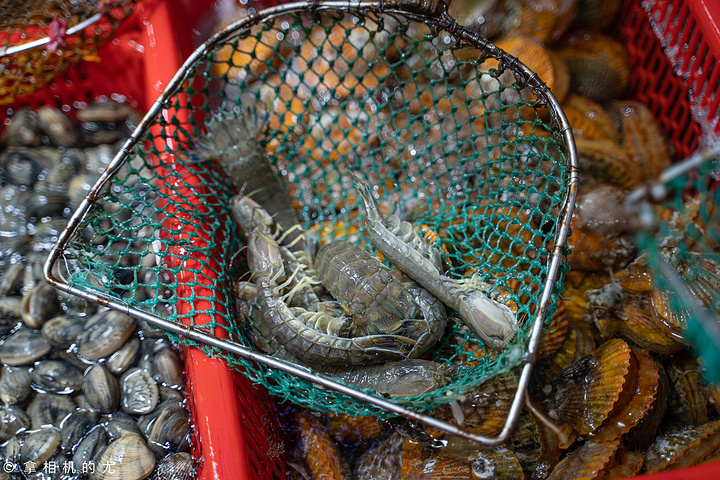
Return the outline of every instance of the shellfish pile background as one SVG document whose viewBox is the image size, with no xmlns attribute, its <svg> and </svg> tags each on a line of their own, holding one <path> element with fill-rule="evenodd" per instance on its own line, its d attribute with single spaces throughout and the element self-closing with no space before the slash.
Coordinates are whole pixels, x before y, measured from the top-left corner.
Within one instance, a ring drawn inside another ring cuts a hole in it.
<svg viewBox="0 0 720 480">
<path fill-rule="evenodd" d="M 286 406 L 280 414 L 287 433 L 289 478 L 378 479 L 575 478 L 590 479 L 631 477 L 638 474 L 675 469 L 720 459 L 720 391 L 704 379 L 702 361 L 695 356 L 684 336 L 685 318 L 670 307 L 671 294 L 653 280 L 646 255 L 636 244 L 635 212 L 626 211 L 625 199 L 631 190 L 655 179 L 675 155 L 647 107 L 624 97 L 632 73 L 623 46 L 608 33 L 621 2 L 559 1 L 536 2 L 517 0 L 485 2 L 455 1 L 449 13 L 461 23 L 475 29 L 537 72 L 560 101 L 573 129 L 580 159 L 580 192 L 572 224 L 570 266 L 559 310 L 545 333 L 525 408 L 511 440 L 497 448 L 482 447 L 401 419 L 388 420 L 323 413 Z M 461 401 L 435 409 L 432 413 L 482 435 L 497 435 L 505 421 L 517 383 L 514 373 L 497 376 Z M 688 228 L 703 229 L 696 211 L 715 211 L 708 198 L 687 196 L 683 215 L 657 205 L 657 214 L 673 231 L 662 248 L 665 256 L 672 262 L 674 244 Z M 705 275 L 692 292 L 709 307 L 709 293 L 720 286 L 720 267 L 714 257 L 697 259 Z"/>
<path fill-rule="evenodd" d="M 46 105 L 35 111 L 25 108 L 13 114 L 3 134 L 0 155 L 0 203 L 0 328 L 2 333 L 0 387 L 0 478 L 52 478 L 135 479 L 186 479 L 194 477 L 194 464 L 189 453 L 191 427 L 183 391 L 184 386 L 183 363 L 178 349 L 161 332 L 120 313 L 91 305 L 76 297 L 62 295 L 42 279 L 42 265 L 75 207 L 103 172 L 134 125 L 135 114 L 127 104 L 108 101 L 87 105 L 76 101 L 76 120 L 55 108 Z M 107 273 L 123 284 L 123 268 L 113 268 Z M 140 288 L 134 294 L 140 297 L 155 294 Z M 102 249 L 102 238 L 95 238 L 94 248 Z"/>
</svg>

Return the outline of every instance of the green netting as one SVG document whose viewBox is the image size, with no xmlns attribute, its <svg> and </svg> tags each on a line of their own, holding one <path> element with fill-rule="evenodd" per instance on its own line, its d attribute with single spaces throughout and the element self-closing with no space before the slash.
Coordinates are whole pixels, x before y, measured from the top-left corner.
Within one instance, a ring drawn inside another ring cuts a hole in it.
<svg viewBox="0 0 720 480">
<path fill-rule="evenodd" d="M 668 199 L 656 206 L 652 229 L 642 229 L 638 235 L 638 244 L 643 250 L 644 263 L 649 267 L 654 285 L 653 307 L 658 311 L 668 332 L 682 338 L 695 349 L 705 367 L 704 373 L 710 381 L 720 385 L 720 372 L 716 367 L 720 362 L 720 212 L 720 191 L 717 180 L 720 176 L 717 163 L 712 159 L 718 155 L 717 148 L 714 155 L 707 155 L 698 168 L 672 179 L 663 188 L 667 193 Z"/>
<path fill-rule="evenodd" d="M 432 358 L 456 366 L 451 383 L 435 392 L 402 401 L 422 411 L 459 398 L 492 376 L 524 361 L 529 326 L 538 308 L 569 182 L 565 145 L 558 125 L 519 74 L 449 33 L 403 16 L 372 13 L 325 13 L 288 14 L 239 31 L 195 62 L 181 90 L 164 106 L 175 115 L 158 115 L 144 134 L 136 151 L 112 177 L 105 194 L 96 200 L 79 234 L 65 251 L 65 275 L 72 286 L 101 293 L 137 308 L 192 325 L 202 325 L 252 348 L 234 311 L 231 289 L 233 280 L 247 275 L 241 241 L 229 214 L 228 201 L 238 190 L 215 161 L 204 161 L 193 153 L 194 140 L 213 111 L 240 111 L 240 106 L 259 101 L 272 113 L 263 137 L 274 169 L 286 187 L 301 222 L 322 240 L 345 237 L 371 248 L 363 230 L 363 219 L 350 171 L 362 172 L 384 211 L 401 210 L 405 218 L 436 233 L 452 276 L 476 275 L 491 285 L 490 295 L 516 309 L 521 326 L 515 340 L 504 353 L 489 351 L 456 321 Z M 221 352 L 205 350 L 222 358 L 276 395 L 310 407 L 353 414 L 381 414 L 375 408 L 272 369 Z M 555 293 L 562 289 L 562 272 Z"/>
</svg>

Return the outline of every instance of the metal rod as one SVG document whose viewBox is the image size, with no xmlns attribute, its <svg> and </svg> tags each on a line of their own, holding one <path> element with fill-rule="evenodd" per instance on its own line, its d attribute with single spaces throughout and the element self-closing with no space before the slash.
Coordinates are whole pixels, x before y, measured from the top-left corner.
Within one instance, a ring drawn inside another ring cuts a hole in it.
<svg viewBox="0 0 720 480">
<path fill-rule="evenodd" d="M 560 134 L 567 149 L 569 171 L 566 195 L 558 216 L 555 243 L 548 260 L 547 274 L 543 291 L 527 342 L 527 354 L 523 360 L 517 389 L 504 425 L 497 437 L 478 435 L 441 420 L 409 409 L 397 403 L 361 391 L 309 370 L 254 351 L 238 343 L 212 336 L 198 327 L 185 326 L 119 302 L 105 295 L 79 289 L 54 276 L 53 268 L 107 183 L 121 168 L 140 139 L 173 95 L 177 94 L 193 70 L 193 66 L 219 44 L 240 35 L 244 29 L 261 21 L 290 13 L 325 10 L 373 10 L 383 12 L 404 13 L 422 17 L 419 13 L 402 11 L 402 2 L 387 3 L 387 8 L 375 1 L 305 1 L 275 6 L 242 19 L 216 33 L 190 55 L 143 118 L 140 123 L 74 213 L 49 255 L 42 269 L 47 281 L 56 288 L 100 305 L 109 307 L 196 342 L 221 349 L 252 361 L 271 367 L 377 407 L 449 433 L 486 445 L 499 445 L 507 440 L 520 414 L 536 355 L 543 323 L 561 265 L 571 217 L 577 192 L 578 172 L 577 154 L 571 129 L 559 103 L 530 70 L 518 61 L 477 35 L 457 25 L 452 19 L 443 14 L 441 26 L 450 29 L 464 39 L 504 61 L 521 76 L 549 108 L 553 117 L 560 125 Z"/>
<path fill-rule="evenodd" d="M 50 37 L 45 37 L 40 39 L 20 45 L 0 48 L 0 58 L 48 44 L 50 41 Z M 66 30 L 66 35 L 72 35 L 98 22 L 103 16 L 102 14 L 98 13 Z"/>
</svg>

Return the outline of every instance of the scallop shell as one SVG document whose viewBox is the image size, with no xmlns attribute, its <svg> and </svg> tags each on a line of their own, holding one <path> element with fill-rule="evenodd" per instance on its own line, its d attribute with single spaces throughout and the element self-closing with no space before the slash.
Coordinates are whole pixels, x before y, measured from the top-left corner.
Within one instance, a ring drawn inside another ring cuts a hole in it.
<svg viewBox="0 0 720 480">
<path fill-rule="evenodd" d="M 598 431 L 593 434 L 593 440 L 601 443 L 612 441 L 624 435 L 640 423 L 651 410 L 657 397 L 660 384 L 660 378 L 659 367 L 650 356 L 637 351 L 632 351 L 632 367 L 631 374 L 635 373 L 634 378 L 628 378 L 622 394 L 614 410 L 610 413 L 609 417 Z"/>
<path fill-rule="evenodd" d="M 668 354 L 678 351 L 682 346 L 678 339 L 668 335 L 660 325 L 648 304 L 647 299 L 637 296 L 628 296 L 619 310 L 611 311 L 602 309 L 594 311 L 595 324 L 603 338 L 611 338 L 618 335 L 626 338 L 641 347 L 657 353 Z"/>
<path fill-rule="evenodd" d="M 484 383 L 468 401 L 474 408 L 471 414 L 464 419 L 463 427 L 469 429 L 478 434 L 491 436 L 499 434 L 505 423 L 518 383 L 518 377 L 514 374 L 501 374 Z"/>
<path fill-rule="evenodd" d="M 556 466 L 546 480 L 564 480 L 570 478 L 577 480 L 590 480 L 596 478 L 608 467 L 615 455 L 619 447 L 619 440 L 608 443 L 597 443 L 593 441 L 588 441 L 575 450 L 567 454 Z"/>
<path fill-rule="evenodd" d="M 563 109 L 576 137 L 580 137 L 590 140 L 607 140 L 619 145 L 620 139 L 619 130 L 610 116 L 599 104 L 585 97 L 575 94 L 568 94 L 564 100 L 562 105 Z"/>
<path fill-rule="evenodd" d="M 582 31 L 567 37 L 560 47 L 558 52 L 567 64 L 570 71 L 570 91 L 584 96 L 596 102 L 601 104 L 621 96 L 627 87 L 630 75 L 630 67 L 628 57 L 624 47 L 620 42 L 598 32 Z"/>
<path fill-rule="evenodd" d="M 354 445 L 370 441 L 378 437 L 382 431 L 382 425 L 376 417 L 370 416 L 363 416 L 355 417 L 343 414 L 335 414 L 330 412 L 325 415 L 325 426 L 332 437 L 337 441 L 345 444 Z"/>
<path fill-rule="evenodd" d="M 565 340 L 568 330 L 568 321 L 565 312 L 564 300 L 558 301 L 558 310 L 552 315 L 550 325 L 541 333 L 540 344 L 538 350 L 538 358 L 542 359 L 550 356 L 560 349 Z"/>
<path fill-rule="evenodd" d="M 78 354 L 89 360 L 97 360 L 112 354 L 122 347 L 135 330 L 136 323 L 135 319 L 116 311 L 106 310 L 95 315 L 88 319 L 84 326 L 84 330 L 81 336 L 78 349 Z"/>
<path fill-rule="evenodd" d="M 111 443 L 96 457 L 95 464 L 100 465 L 109 465 L 113 468 L 97 468 L 90 478 L 94 480 L 141 480 L 148 477 L 154 470 L 156 463 L 155 455 L 147 446 L 141 436 L 132 434 L 126 434 Z"/>
<path fill-rule="evenodd" d="M 101 413 L 112 413 L 119 405 L 121 396 L 120 393 L 120 385 L 117 379 L 107 368 L 102 365 L 95 365 L 87 370 L 82 381 L 82 389 L 88 404 Z"/>
<path fill-rule="evenodd" d="M 672 357 L 666 365 L 666 370 L 670 384 L 672 388 L 670 395 L 668 408 L 672 415 L 671 421 L 680 425 L 692 425 L 697 426 L 707 423 L 709 419 L 708 412 L 708 402 L 705 393 L 707 383 L 695 358 L 686 351 L 682 351 Z"/>
<path fill-rule="evenodd" d="M 605 420 L 619 398 L 629 372 L 632 354 L 628 345 L 622 339 L 612 339 L 599 346 L 592 354 L 576 361 L 564 370 L 552 384 L 552 393 L 548 399 L 548 410 L 550 417 L 564 425 L 571 425 L 580 435 L 586 435 L 595 431 Z"/>
<path fill-rule="evenodd" d="M 462 478 L 481 479 L 516 479 L 524 476 L 520 462 L 515 454 L 505 446 L 489 447 L 483 447 L 471 441 L 457 437 L 449 437 L 445 446 L 431 454 L 426 460 L 418 476 L 407 478 L 428 479 Z M 469 468 L 470 476 L 465 473 Z"/>
<path fill-rule="evenodd" d="M 624 479 L 636 476 L 640 471 L 643 465 L 643 457 L 641 453 L 633 451 L 621 450 L 617 452 L 612 465 L 606 468 L 604 475 L 605 480 Z"/>
<path fill-rule="evenodd" d="M 606 183 L 628 189 L 633 189 L 640 185 L 644 176 L 642 166 L 635 163 L 623 147 L 614 141 L 602 139 L 588 139 L 580 136 L 575 139 L 578 156 L 579 165 L 583 173 L 583 186 L 592 183 Z"/>
<path fill-rule="evenodd" d="M 5 364 L 12 366 L 18 366 L 32 363 L 40 359 L 49 353 L 52 348 L 45 338 L 42 337 L 39 331 L 25 327 L 19 329 L 6 338 L 0 347 L 0 361 Z"/>
<path fill-rule="evenodd" d="M 667 470 L 683 468 L 701 463 L 705 458 L 715 455 L 720 445 L 720 420 L 695 427 L 690 427 L 663 435 L 657 437 L 654 442 L 647 450 L 644 455 L 644 471 L 648 473 L 658 472 Z"/>
<path fill-rule="evenodd" d="M 611 25 L 613 21 L 617 18 L 617 14 L 622 3 L 621 0 L 579 0 L 577 12 L 575 17 L 571 25 L 572 29 L 603 29 Z"/>
<path fill-rule="evenodd" d="M 305 459 L 313 478 L 323 478 L 328 480 L 341 479 L 345 478 L 344 472 L 348 470 L 344 459 L 325 429 L 321 423 L 307 411 L 301 410 L 296 413 L 295 417 L 300 433 L 300 443 Z"/>
<path fill-rule="evenodd" d="M 654 115 L 644 104 L 634 101 L 625 100 L 612 102 L 610 110 L 619 120 L 624 149 L 633 161 L 641 167 L 643 175 L 643 181 L 652 181 L 656 179 L 659 172 L 670 166 L 671 162 L 671 155 L 666 138 Z"/>
<path fill-rule="evenodd" d="M 159 398 L 159 390 L 155 381 L 146 369 L 134 368 L 124 374 L 121 380 L 121 406 L 123 411 L 130 414 L 146 414 L 153 411 L 157 405 Z"/>
<path fill-rule="evenodd" d="M 401 453 L 404 442 L 403 436 L 397 432 L 393 432 L 390 436 L 384 438 L 377 444 L 364 452 L 358 459 L 355 465 L 356 480 L 392 480 L 400 477 L 402 468 L 401 461 Z"/>
</svg>

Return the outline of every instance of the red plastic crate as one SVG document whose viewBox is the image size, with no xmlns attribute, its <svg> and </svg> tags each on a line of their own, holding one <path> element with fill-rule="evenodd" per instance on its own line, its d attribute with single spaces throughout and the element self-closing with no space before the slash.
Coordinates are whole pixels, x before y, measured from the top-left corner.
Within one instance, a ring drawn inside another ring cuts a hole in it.
<svg viewBox="0 0 720 480">
<path fill-rule="evenodd" d="M 716 0 L 644 0 L 626 1 L 619 15 L 618 34 L 628 50 L 632 68 L 630 81 L 631 95 L 649 107 L 671 140 L 679 157 L 685 157 L 720 134 L 720 2 Z"/>
<path fill-rule="evenodd" d="M 18 98 L 10 105 L 0 108 L 0 132 L 13 112 L 23 106 L 38 107 L 42 105 L 52 105 L 72 114 L 81 105 L 103 97 L 125 101 L 142 111 L 147 111 L 193 49 L 209 35 L 215 14 L 213 1 L 184 1 L 159 0 L 141 2 L 134 15 L 124 22 L 113 37 L 98 52 L 99 62 L 82 61 L 33 94 Z M 184 347 L 185 370 L 191 419 L 194 425 L 193 454 L 198 464 L 197 478 L 202 480 L 249 479 L 285 479 L 285 466 L 282 460 L 282 447 L 272 403 L 265 390 L 254 386 L 241 374 L 230 370 L 223 361 L 206 357 L 200 350 Z M 179 300 L 177 307 L 180 312 L 189 310 L 191 304 Z M 196 318 L 194 323 L 199 324 L 210 319 Z"/>
</svg>

